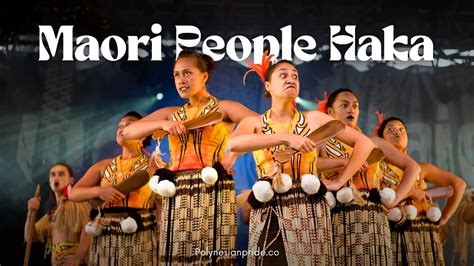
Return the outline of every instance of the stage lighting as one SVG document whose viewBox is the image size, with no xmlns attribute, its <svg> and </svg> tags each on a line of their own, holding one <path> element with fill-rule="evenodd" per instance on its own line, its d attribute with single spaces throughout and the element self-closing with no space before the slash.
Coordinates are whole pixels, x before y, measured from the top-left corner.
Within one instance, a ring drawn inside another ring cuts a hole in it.
<svg viewBox="0 0 474 266">
<path fill-rule="evenodd" d="M 156 98 L 158 100 L 162 100 L 164 96 L 163 93 L 159 92 L 161 93 L 157 93 Z"/>
<path fill-rule="evenodd" d="M 316 110 L 317 106 L 316 102 L 314 101 L 303 99 L 299 97 L 296 98 L 296 103 L 302 107 L 303 109 L 308 110 Z"/>
</svg>

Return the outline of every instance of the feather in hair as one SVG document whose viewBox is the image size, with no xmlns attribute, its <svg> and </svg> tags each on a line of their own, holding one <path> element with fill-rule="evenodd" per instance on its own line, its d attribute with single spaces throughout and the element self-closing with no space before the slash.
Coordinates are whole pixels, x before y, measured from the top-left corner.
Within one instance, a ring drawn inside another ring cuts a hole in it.
<svg viewBox="0 0 474 266">
<path fill-rule="evenodd" d="M 273 54 L 269 55 L 268 56 L 269 51 L 267 50 L 263 53 L 262 59 L 262 63 L 260 64 L 254 64 L 249 60 L 246 61 L 246 63 L 251 69 L 246 72 L 243 77 L 243 84 L 246 85 L 245 83 L 246 77 L 249 73 L 254 72 L 256 72 L 259 76 L 262 82 L 266 81 L 265 80 L 265 74 L 268 69 L 270 65 L 271 60 L 274 55 Z"/>
<path fill-rule="evenodd" d="M 378 124 L 376 128 L 374 129 L 373 134 L 374 136 L 378 136 L 378 131 L 382 125 L 382 124 L 384 120 L 384 114 L 378 111 L 376 111 L 376 114 L 378 118 Z"/>
<path fill-rule="evenodd" d="M 327 106 L 328 96 L 326 91 L 324 91 L 324 99 L 318 100 L 320 99 L 315 100 L 318 102 L 318 111 L 320 111 L 324 113 L 327 113 Z"/>
</svg>

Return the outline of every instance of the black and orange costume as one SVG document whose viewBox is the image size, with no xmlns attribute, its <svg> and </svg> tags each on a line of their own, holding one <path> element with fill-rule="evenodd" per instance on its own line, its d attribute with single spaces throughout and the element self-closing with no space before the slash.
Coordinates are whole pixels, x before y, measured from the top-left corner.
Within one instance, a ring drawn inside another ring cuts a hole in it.
<svg viewBox="0 0 474 266">
<path fill-rule="evenodd" d="M 425 201 L 420 202 L 411 199 L 407 199 L 399 204 L 401 206 L 410 204 L 416 207 L 418 212 L 416 219 L 412 221 L 403 218 L 398 223 L 390 222 L 392 238 L 393 260 L 393 265 L 404 265 L 408 264 L 427 265 L 444 265 L 443 249 L 439 231 L 439 226 L 430 221 L 425 215 L 431 205 Z M 397 167 L 385 161 L 381 161 L 381 169 L 383 173 L 383 186 L 395 189 L 399 186 L 403 175 L 403 171 Z M 416 183 L 416 188 L 424 190 L 427 188 L 426 184 L 423 179 L 419 177 Z"/>
<path fill-rule="evenodd" d="M 392 251 L 390 243 L 390 232 L 388 220 L 381 202 L 379 193 L 381 181 L 380 174 L 380 165 L 377 163 L 370 166 L 366 172 L 359 172 L 345 185 L 351 187 L 355 198 L 351 202 L 345 203 L 338 203 L 332 211 L 332 224 L 334 241 L 335 265 L 391 265 L 392 259 Z M 353 148 L 335 137 L 326 141 L 325 153 L 328 158 L 350 158 Z M 331 179 L 338 176 L 338 170 L 331 170 L 322 172 L 325 179 Z"/>
<path fill-rule="evenodd" d="M 170 155 L 171 157 L 170 168 L 173 172 L 173 178 L 176 188 L 176 193 L 174 197 L 164 198 L 163 203 L 160 236 L 160 245 L 159 260 L 160 264 L 235 264 L 236 259 L 235 254 L 230 253 L 236 249 L 237 233 L 237 225 L 236 198 L 233 177 L 227 174 L 219 162 L 226 153 L 226 147 L 229 133 L 222 121 L 213 125 L 198 129 L 188 131 L 183 138 L 176 136 L 169 136 Z M 211 96 L 207 104 L 201 107 L 191 108 L 189 102 L 179 108 L 172 118 L 176 121 L 186 121 L 208 113 L 218 111 L 218 100 Z M 201 178 L 201 169 L 211 166 L 215 167 L 219 175 L 217 182 L 213 185 L 207 185 Z"/>
<path fill-rule="evenodd" d="M 101 209 L 101 217 L 99 217 L 99 224 L 103 227 L 100 235 L 94 237 L 90 250 L 89 261 L 88 265 L 157 265 L 158 249 L 156 238 L 156 219 L 154 214 L 155 204 L 155 195 L 151 190 L 149 186 L 145 185 L 139 189 L 130 193 L 123 199 L 108 204 Z M 119 184 L 129 177 L 138 170 L 145 170 L 148 165 L 148 157 L 141 153 L 140 155 L 126 160 L 121 159 L 121 155 L 114 158 L 105 169 L 103 177 L 100 182 L 100 186 L 115 185 Z M 138 226 L 136 231 L 132 233 L 126 233 L 122 231 L 121 222 L 128 217 L 132 217 L 136 221 Z"/>
<path fill-rule="evenodd" d="M 253 207 L 250 217 L 249 250 L 248 265 L 259 265 L 272 263 L 294 265 L 333 265 L 332 238 L 330 216 L 330 211 L 324 196 L 326 189 L 322 183 L 318 193 L 310 196 L 301 189 L 301 177 L 305 174 L 317 175 L 317 160 L 318 156 L 316 150 L 305 154 L 295 153 L 288 162 L 282 164 L 281 171 L 289 175 L 292 179 L 292 186 L 288 192 L 280 194 L 276 193 L 270 201 L 261 203 L 254 199 L 250 202 Z M 262 134 L 291 133 L 306 136 L 311 130 L 303 114 L 296 109 L 293 119 L 287 124 L 280 123 L 271 119 L 271 109 L 262 116 Z M 264 179 L 274 172 L 275 162 L 272 154 L 278 149 L 284 149 L 283 145 L 280 146 L 259 150 L 253 152 L 259 179 Z M 251 256 L 256 250 L 279 251 L 280 257 L 258 256 Z"/>
</svg>

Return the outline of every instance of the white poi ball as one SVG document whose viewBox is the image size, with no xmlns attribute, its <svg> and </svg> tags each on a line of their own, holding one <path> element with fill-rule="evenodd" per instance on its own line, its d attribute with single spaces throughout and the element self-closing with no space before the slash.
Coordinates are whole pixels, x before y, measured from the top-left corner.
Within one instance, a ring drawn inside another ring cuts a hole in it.
<svg viewBox="0 0 474 266">
<path fill-rule="evenodd" d="M 96 220 L 88 222 L 85 227 L 85 232 L 89 235 L 95 237 L 100 235 L 102 230 L 102 226 L 99 223 L 97 218 Z"/>
<path fill-rule="evenodd" d="M 253 185 L 252 189 L 255 197 L 258 201 L 262 202 L 266 202 L 272 199 L 274 195 L 274 192 L 271 185 L 268 181 L 258 181 Z"/>
<path fill-rule="evenodd" d="M 121 228 L 124 233 L 133 233 L 137 231 L 138 226 L 136 222 L 133 218 L 129 217 L 125 218 L 127 219 L 122 220 L 121 224 Z"/>
<path fill-rule="evenodd" d="M 407 218 L 409 220 L 415 220 L 417 216 L 417 208 L 415 206 L 411 205 L 405 205 L 403 209 L 403 213 Z"/>
<path fill-rule="evenodd" d="M 386 206 L 390 205 L 395 200 L 396 194 L 394 190 L 392 188 L 386 187 L 380 191 L 380 197 L 381 203 L 385 205 Z"/>
<path fill-rule="evenodd" d="M 329 204 L 330 209 L 333 209 L 336 205 L 336 200 L 332 192 L 328 191 L 328 193 L 327 191 L 324 197 L 326 198 L 326 199 L 328 206 Z"/>
<path fill-rule="evenodd" d="M 212 167 L 206 167 L 201 170 L 201 177 L 204 182 L 209 185 L 214 185 L 218 178 L 218 174 L 216 170 Z"/>
<path fill-rule="evenodd" d="M 282 185 L 277 183 L 275 179 L 273 182 L 273 184 L 272 186 L 275 192 L 278 193 L 286 193 L 292 186 L 292 179 L 288 174 L 282 173 L 281 176 Z"/>
<path fill-rule="evenodd" d="M 310 174 L 304 174 L 301 178 L 301 187 L 303 191 L 309 195 L 312 195 L 318 192 L 320 188 L 321 183 L 317 176 Z"/>
<path fill-rule="evenodd" d="M 390 209 L 387 214 L 388 218 L 390 221 L 397 222 L 401 220 L 402 216 L 402 211 L 397 207 Z"/>
<path fill-rule="evenodd" d="M 174 183 L 168 180 L 163 180 L 159 182 L 157 186 L 157 193 L 162 196 L 165 197 L 173 197 L 176 193 L 176 188 Z"/>
<path fill-rule="evenodd" d="M 157 194 L 158 194 L 158 189 L 159 177 L 158 175 L 154 175 L 150 180 L 148 184 L 148 185 L 153 192 Z"/>
<path fill-rule="evenodd" d="M 347 203 L 353 200 L 353 193 L 351 188 L 347 187 L 343 187 L 336 193 L 336 197 L 339 202 L 342 203 Z"/>
<path fill-rule="evenodd" d="M 441 217 L 441 211 L 438 207 L 434 206 L 433 206 L 427 211 L 426 215 L 429 220 L 433 222 L 438 222 Z"/>
</svg>

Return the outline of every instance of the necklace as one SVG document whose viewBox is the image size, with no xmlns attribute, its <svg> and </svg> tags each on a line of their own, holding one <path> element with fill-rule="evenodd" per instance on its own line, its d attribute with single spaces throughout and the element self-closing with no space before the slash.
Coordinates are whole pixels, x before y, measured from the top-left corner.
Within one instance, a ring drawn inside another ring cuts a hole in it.
<svg viewBox="0 0 474 266">
<path fill-rule="evenodd" d="M 210 99 L 210 95 L 208 92 L 207 95 L 203 97 L 199 97 L 197 107 L 192 107 L 190 103 L 188 101 L 188 120 L 193 119 L 199 116 L 202 111 L 202 108 L 204 104 L 204 107 L 206 106 Z M 202 99 L 202 98 L 207 99 L 203 104 Z M 195 110 L 197 111 L 194 111 Z"/>
<path fill-rule="evenodd" d="M 292 109 L 293 113 L 290 120 L 287 122 L 286 123 L 281 121 L 280 119 L 275 116 L 273 111 L 271 111 L 270 116 L 274 117 L 274 121 L 275 119 L 281 126 L 284 130 L 283 131 L 287 133 L 293 133 L 294 123 L 295 119 L 295 115 L 296 113 L 294 109 Z M 284 150 L 287 150 L 291 148 L 289 144 L 284 144 Z M 286 125 L 286 126 L 283 125 L 287 124 Z"/>
<path fill-rule="evenodd" d="M 119 157 L 117 157 L 116 162 L 117 167 L 116 174 L 119 178 L 121 178 L 125 175 L 131 173 L 134 169 L 133 170 L 135 163 L 136 162 L 141 159 L 142 156 L 139 156 L 124 160 Z M 125 167 L 122 166 L 124 165 Z"/>
</svg>

